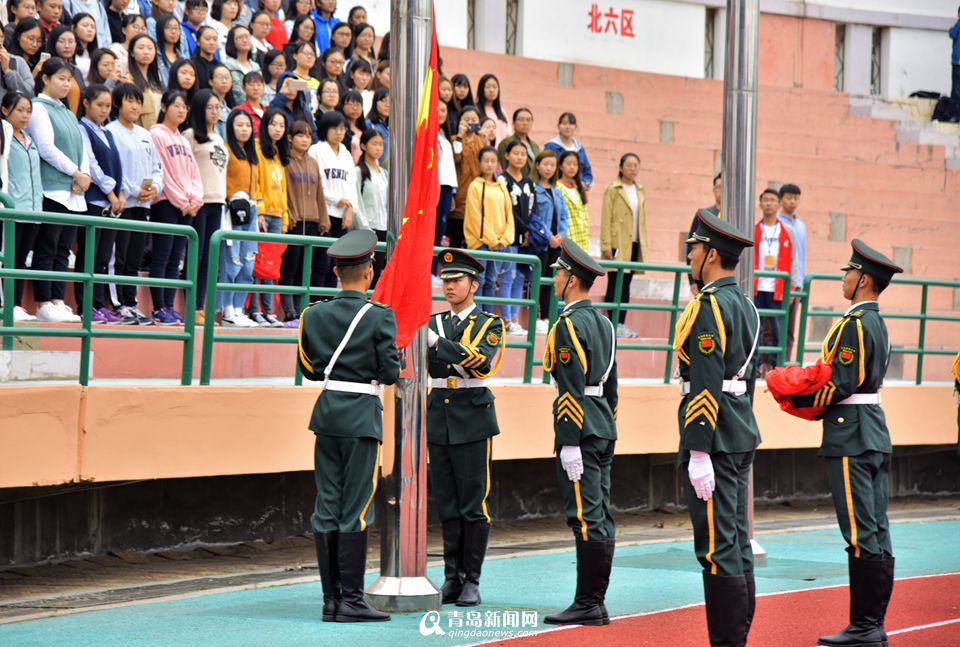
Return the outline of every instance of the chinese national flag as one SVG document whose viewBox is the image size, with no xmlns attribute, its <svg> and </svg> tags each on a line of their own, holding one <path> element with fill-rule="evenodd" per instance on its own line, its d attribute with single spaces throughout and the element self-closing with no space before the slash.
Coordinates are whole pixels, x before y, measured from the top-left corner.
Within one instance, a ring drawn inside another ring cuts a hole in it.
<svg viewBox="0 0 960 647">
<path fill-rule="evenodd" d="M 435 231 L 436 209 L 439 193 L 437 148 L 438 136 L 438 52 L 436 30 L 434 22 L 429 63 L 421 91 L 411 162 L 411 171 L 400 230 L 394 251 L 381 276 L 372 299 L 390 306 L 397 317 L 397 347 L 402 348 L 407 346 L 417 330 L 428 321 L 431 310 L 431 269 Z"/>
</svg>

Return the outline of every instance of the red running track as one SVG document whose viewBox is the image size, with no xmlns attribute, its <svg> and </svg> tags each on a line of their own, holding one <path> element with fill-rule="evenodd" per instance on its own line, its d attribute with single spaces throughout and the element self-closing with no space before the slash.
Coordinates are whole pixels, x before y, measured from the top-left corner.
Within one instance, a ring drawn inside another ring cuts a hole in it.
<svg viewBox="0 0 960 647">
<path fill-rule="evenodd" d="M 960 646 L 960 573 L 947 575 L 904 579 L 896 582 L 885 625 L 888 632 L 907 631 L 890 635 L 890 647 L 937 647 Z M 620 646 L 701 647 L 708 644 L 704 607 L 697 606 L 616 619 L 606 627 L 579 627 L 492 643 L 509 647 L 579 647 L 586 645 Z M 757 600 L 757 612 L 749 640 L 750 647 L 814 647 L 819 635 L 835 633 L 846 626 L 848 619 L 848 588 L 843 586 L 759 596 Z M 928 628 L 922 627 L 951 620 L 957 622 Z"/>
</svg>

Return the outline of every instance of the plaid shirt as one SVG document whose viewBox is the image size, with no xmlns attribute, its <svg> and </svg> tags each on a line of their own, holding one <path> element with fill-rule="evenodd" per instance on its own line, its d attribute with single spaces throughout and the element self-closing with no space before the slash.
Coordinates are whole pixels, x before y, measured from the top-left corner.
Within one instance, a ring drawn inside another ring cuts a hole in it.
<svg viewBox="0 0 960 647">
<path fill-rule="evenodd" d="M 587 208 L 576 189 L 570 192 L 561 184 L 557 183 L 557 187 L 564 199 L 568 213 L 568 231 L 567 238 L 579 246 L 584 250 L 589 252 L 589 224 Z"/>
</svg>

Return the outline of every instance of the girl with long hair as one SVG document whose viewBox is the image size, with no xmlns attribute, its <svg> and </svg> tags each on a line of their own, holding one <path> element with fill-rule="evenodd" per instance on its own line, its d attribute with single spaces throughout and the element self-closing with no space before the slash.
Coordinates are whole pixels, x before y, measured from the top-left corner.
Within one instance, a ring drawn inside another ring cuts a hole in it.
<svg viewBox="0 0 960 647">
<path fill-rule="evenodd" d="M 140 34 L 131 39 L 130 45 L 129 74 L 131 82 L 144 94 L 140 125 L 148 130 L 157 120 L 163 88 L 157 61 L 157 50 L 154 42 L 148 35 Z"/>
<path fill-rule="evenodd" d="M 315 115 L 318 119 L 325 113 L 336 109 L 340 102 L 341 86 L 336 80 L 325 78 L 320 82 L 318 89 L 319 106 Z"/>
<path fill-rule="evenodd" d="M 228 33 L 224 49 L 225 56 L 223 62 L 230 71 L 232 79 L 232 92 L 234 105 L 238 105 L 246 100 L 243 85 L 243 80 L 246 75 L 254 71 L 260 72 L 257 56 L 252 43 L 249 29 L 241 25 L 236 25 Z"/>
<path fill-rule="evenodd" d="M 232 86 L 232 76 L 226 65 L 220 64 L 211 69 L 210 88 L 219 101 L 220 107 L 220 114 L 216 129 L 218 134 L 225 139 L 226 132 L 226 123 L 231 109 L 236 107 L 231 90 Z"/>
<path fill-rule="evenodd" d="M 218 58 L 219 42 L 216 30 L 209 26 L 205 25 L 197 29 L 196 38 L 197 46 L 191 58 L 196 69 L 199 89 L 209 89 L 210 73 L 213 67 L 220 64 Z"/>
<path fill-rule="evenodd" d="M 261 64 L 261 71 L 265 87 L 264 90 L 263 103 L 269 106 L 276 94 L 277 82 L 280 77 L 286 70 L 286 62 L 282 51 L 273 49 L 269 51 L 262 57 Z"/>
<path fill-rule="evenodd" d="M 477 90 L 476 104 L 482 115 L 495 121 L 496 127 L 496 134 L 495 141 L 500 142 L 511 134 L 510 127 L 501 104 L 500 91 L 500 82 L 494 74 L 485 74 L 480 79 Z"/>
<path fill-rule="evenodd" d="M 166 86 L 169 82 L 171 68 L 180 58 L 187 58 L 184 54 L 183 38 L 181 25 L 173 14 L 164 15 L 157 19 L 155 28 L 157 49 L 158 49 L 157 58 L 159 71 L 162 84 Z"/>
<path fill-rule="evenodd" d="M 77 41 L 77 49 L 74 62 L 84 79 L 88 76 L 92 56 L 98 46 L 97 24 L 93 16 L 87 13 L 78 13 L 72 17 L 72 29 Z"/>
<path fill-rule="evenodd" d="M 115 42 L 109 47 L 117 55 L 117 66 L 122 75 L 128 74 L 129 48 L 130 43 L 135 36 L 147 33 L 146 22 L 145 17 L 135 14 L 124 14 L 122 20 L 122 33 L 124 38 L 123 42 Z"/>
<path fill-rule="evenodd" d="M 344 118 L 347 129 L 344 143 L 348 148 L 354 160 L 354 165 L 358 164 L 362 153 L 360 146 L 360 140 L 366 128 L 363 109 L 363 99 L 359 92 L 349 90 L 342 95 L 338 110 Z"/>
<path fill-rule="evenodd" d="M 222 49 L 225 45 L 229 31 L 234 27 L 235 23 L 241 12 L 241 5 L 240 0 L 213 0 L 210 12 L 210 19 L 205 23 L 214 28 L 217 33 L 219 49 Z"/>
<path fill-rule="evenodd" d="M 116 54 L 110 49 L 106 48 L 102 48 L 95 51 L 91 59 L 91 63 L 89 72 L 86 78 L 87 85 L 99 84 L 103 84 L 112 89 L 119 83 L 122 82 L 122 77 L 116 67 Z"/>
<path fill-rule="evenodd" d="M 558 158 L 559 176 L 557 186 L 563 196 L 568 214 L 568 238 L 585 250 L 589 248 L 589 225 L 587 207 L 587 192 L 580 175 L 580 159 L 576 151 L 563 151 Z"/>
<path fill-rule="evenodd" d="M 254 13 L 248 26 L 251 33 L 251 41 L 256 52 L 262 57 L 272 50 L 276 49 L 266 40 L 271 30 L 271 20 L 269 12 L 261 11 Z"/>
<path fill-rule="evenodd" d="M 184 94 L 187 105 L 191 102 L 194 95 L 198 91 L 197 72 L 193 62 L 189 59 L 180 59 L 171 67 L 167 87 L 170 90 L 178 90 Z"/>
<path fill-rule="evenodd" d="M 386 241 L 388 222 L 388 197 L 389 193 L 388 174 L 380 165 L 380 159 L 384 156 L 385 140 L 379 130 L 369 129 L 363 133 L 360 141 L 363 157 L 358 165 L 357 204 L 355 215 L 354 228 L 374 230 L 380 242 Z M 375 286 L 386 263 L 386 252 L 376 252 L 374 258 L 374 277 L 372 286 Z"/>
<path fill-rule="evenodd" d="M 77 45 L 76 38 L 70 27 L 59 25 L 52 30 L 47 40 L 45 51 L 53 57 L 60 57 L 70 69 L 72 78 L 71 87 L 66 99 L 69 109 L 76 115 L 79 111 L 82 94 L 87 84 L 74 63 Z"/>
<path fill-rule="evenodd" d="M 558 119 L 558 136 L 547 142 L 544 146 L 544 150 L 552 150 L 560 157 L 564 151 L 572 151 L 577 153 L 579 159 L 580 177 L 586 191 L 590 190 L 593 181 L 592 168 L 585 149 L 580 141 L 574 137 L 578 127 L 576 116 L 570 112 L 563 112 Z"/>
<path fill-rule="evenodd" d="M 33 18 L 24 18 L 11 31 L 10 42 L 7 48 L 7 61 L 0 60 L 4 83 L 9 90 L 18 91 L 30 96 L 34 95 L 35 77 L 42 64 L 40 56 L 42 37 L 42 30 L 38 21 Z"/>
<path fill-rule="evenodd" d="M 568 215 L 564 198 L 557 186 L 558 166 L 558 156 L 553 150 L 543 150 L 536 156 L 534 166 L 538 179 L 535 189 L 535 214 L 538 224 L 542 225 L 546 233 L 547 241 L 545 248 L 539 253 L 541 260 L 541 276 L 545 278 L 553 276 L 552 266 L 560 256 L 562 239 L 568 234 Z M 547 334 L 549 330 L 549 306 L 553 288 L 551 281 L 541 281 L 537 327 L 537 334 Z"/>
<path fill-rule="evenodd" d="M 371 109 L 367 115 L 367 127 L 375 130 L 380 134 L 383 141 L 380 147 L 382 150 L 379 162 L 383 165 L 387 159 L 389 151 L 389 120 L 390 102 L 389 89 L 385 88 L 381 88 L 375 91 Z"/>
</svg>

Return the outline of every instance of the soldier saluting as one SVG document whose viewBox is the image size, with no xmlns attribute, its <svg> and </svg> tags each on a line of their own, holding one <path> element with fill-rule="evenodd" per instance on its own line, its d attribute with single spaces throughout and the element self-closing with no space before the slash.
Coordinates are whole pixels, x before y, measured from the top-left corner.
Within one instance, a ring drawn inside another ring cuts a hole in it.
<svg viewBox="0 0 960 647">
<path fill-rule="evenodd" d="M 854 238 L 851 258 L 843 268 L 842 296 L 852 304 L 841 319 L 832 326 L 823 343 L 821 362 L 832 367 L 831 381 L 810 395 L 790 396 L 796 408 L 823 407 L 823 437 L 819 455 L 826 458 L 829 483 L 840 529 L 847 544 L 850 585 L 850 625 L 838 634 L 819 638 L 819 645 L 880 647 L 888 641 L 883 625 L 894 582 L 894 560 L 887 516 L 888 476 L 892 446 L 879 394 L 890 358 L 890 347 L 887 329 L 879 313 L 878 299 L 895 274 L 904 271 L 887 257 Z"/>
<path fill-rule="evenodd" d="M 611 321 L 593 308 L 589 299 L 589 291 L 596 278 L 605 274 L 604 269 L 577 245 L 566 239 L 562 243 L 553 281 L 555 294 L 566 305 L 548 336 L 543 363 L 555 380 L 557 394 L 552 411 L 558 479 L 563 496 L 567 520 L 576 540 L 577 583 L 574 601 L 566 610 L 543 618 L 547 624 L 607 625 L 611 621 L 604 603 L 614 556 L 616 527 L 610 511 L 610 478 L 616 438 L 617 380 L 616 357 L 616 331 Z"/>
<path fill-rule="evenodd" d="M 464 250 L 450 249 L 438 254 L 440 277 L 450 310 L 430 317 L 428 333 L 428 365 L 431 389 L 427 407 L 427 438 L 432 489 L 442 527 L 445 579 L 441 591 L 443 604 L 454 603 L 458 606 L 480 605 L 479 580 L 487 547 L 492 519 L 488 502 L 491 486 L 492 437 L 499 433 L 493 395 L 485 381 L 498 372 L 505 344 L 502 321 L 498 316 L 484 312 L 475 305 L 474 296 L 479 286 L 478 277 L 485 266 Z"/>
<path fill-rule="evenodd" d="M 365 295 L 373 280 L 373 253 L 377 240 L 373 231 L 351 231 L 329 247 L 328 255 L 334 262 L 343 290 L 330 301 L 315 303 L 304 310 L 300 320 L 298 355 L 300 367 L 307 380 L 323 381 L 323 390 L 315 404 L 309 427 L 316 434 L 315 455 L 316 506 L 311 518 L 324 597 L 323 622 L 357 622 L 390 620 L 390 616 L 370 608 L 362 598 L 367 550 L 367 529 L 374 519 L 373 500 L 378 481 L 382 435 L 381 385 L 394 384 L 399 376 L 399 355 L 395 345 L 396 323 L 392 309 L 370 302 Z"/>
<path fill-rule="evenodd" d="M 702 567 L 709 639 L 712 645 L 745 646 L 755 607 L 755 585 L 747 516 L 749 473 L 760 437 L 752 406 L 753 381 L 743 381 L 746 375 L 753 376 L 752 362 L 758 340 L 759 317 L 751 301 L 739 290 L 734 274 L 742 250 L 754 243 L 728 222 L 716 218 L 700 216 L 687 243 L 691 245 L 688 255 L 694 280 L 702 280 L 705 286 L 687 306 L 676 326 L 674 348 L 678 354 L 683 397 L 678 413 L 680 436 L 679 463 L 686 464 L 693 489 L 688 488 L 688 506 L 693 526 L 696 555 Z"/>
</svg>

